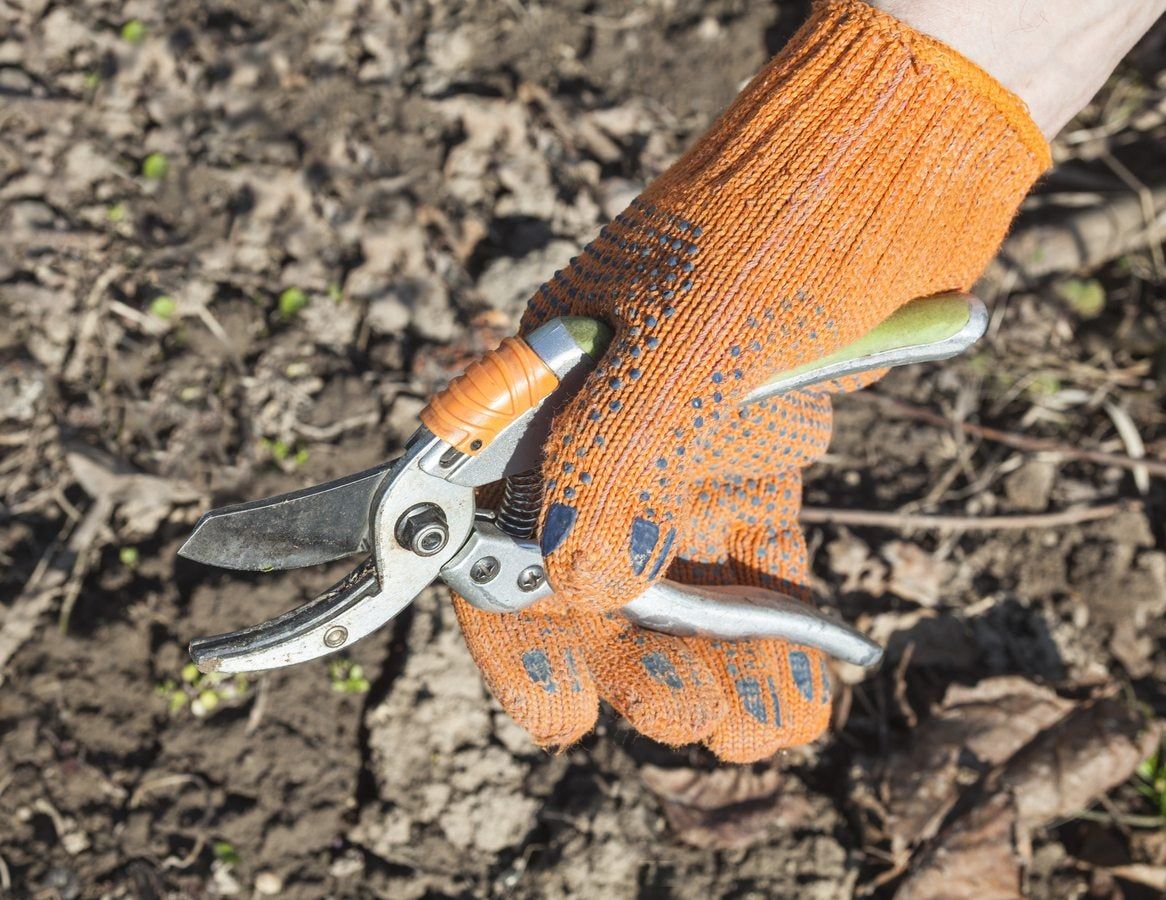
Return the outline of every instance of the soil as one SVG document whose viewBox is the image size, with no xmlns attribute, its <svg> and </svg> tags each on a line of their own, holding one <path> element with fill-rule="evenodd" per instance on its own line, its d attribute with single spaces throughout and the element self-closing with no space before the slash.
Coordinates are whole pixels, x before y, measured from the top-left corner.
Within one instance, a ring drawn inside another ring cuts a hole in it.
<svg viewBox="0 0 1166 900">
<path fill-rule="evenodd" d="M 810 525 L 817 593 L 888 644 L 888 661 L 873 675 L 838 670 L 837 727 L 822 741 L 746 769 L 718 768 L 704 752 L 658 747 L 606 712 L 595 735 L 556 756 L 538 750 L 488 696 L 465 649 L 444 592 L 435 588 L 392 624 L 335 659 L 213 684 L 188 670 L 189 639 L 246 625 L 305 602 L 349 567 L 231 576 L 180 560 L 175 551 L 205 508 L 300 487 L 376 464 L 398 452 L 428 394 L 513 328 L 526 297 L 701 131 L 806 15 L 806 4 L 706 0 L 428 3 L 27 0 L 0 4 L 0 300 L 0 734 L 0 893 L 20 897 L 284 896 L 705 898 L 973 895 L 985 872 L 1019 872 L 1000 895 L 1138 897 L 1166 890 L 1165 791 L 1144 765 L 1166 707 L 1166 479 L 1140 468 L 1073 458 L 1072 448 L 1166 461 L 1166 279 L 1153 232 L 1132 252 L 1089 269 L 987 281 L 994 323 L 975 352 L 948 364 L 895 371 L 873 391 L 838 402 L 834 447 L 807 482 L 808 506 L 964 516 L 1035 516 L 1029 528 L 949 530 Z M 1056 147 L 1059 165 L 1030 207 L 1044 216 L 1071 192 L 1130 192 L 1107 157 L 1150 188 L 1162 183 L 1163 29 L 1156 31 Z M 984 809 L 1026 834 L 979 831 L 973 876 L 926 880 Z M 1034 452 L 920 419 L 911 409 L 1053 441 L 1062 451 Z M 1058 511 L 1125 503 L 1097 521 L 1057 521 Z M 1048 746 L 1063 748 L 1063 774 L 1034 780 Z M 1033 800 L 1036 782 L 1058 788 L 1048 802 Z"/>
</svg>

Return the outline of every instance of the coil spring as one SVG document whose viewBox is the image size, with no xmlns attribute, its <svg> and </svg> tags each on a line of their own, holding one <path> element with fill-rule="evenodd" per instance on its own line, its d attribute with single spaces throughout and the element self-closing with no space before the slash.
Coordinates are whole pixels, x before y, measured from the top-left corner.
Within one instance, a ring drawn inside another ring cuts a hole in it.
<svg viewBox="0 0 1166 900">
<path fill-rule="evenodd" d="M 529 538 L 533 536 L 541 507 L 542 493 L 542 480 L 540 470 L 534 469 L 507 477 L 503 499 L 496 512 L 496 523 L 503 532 L 517 538 Z"/>
</svg>

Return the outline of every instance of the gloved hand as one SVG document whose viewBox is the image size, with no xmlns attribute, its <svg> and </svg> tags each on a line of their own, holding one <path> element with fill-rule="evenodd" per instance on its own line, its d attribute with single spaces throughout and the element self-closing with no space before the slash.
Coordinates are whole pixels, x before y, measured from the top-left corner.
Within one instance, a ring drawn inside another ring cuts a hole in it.
<svg viewBox="0 0 1166 900">
<path fill-rule="evenodd" d="M 772 641 L 717 643 L 648 633 L 609 615 L 667 572 L 690 581 L 775 585 L 806 597 L 805 548 L 796 524 L 801 468 L 824 450 L 829 432 L 829 406 L 822 394 L 805 390 L 739 416 L 737 401 L 772 375 L 811 362 L 855 341 L 911 298 L 969 286 L 993 254 L 1021 198 L 1048 162 L 1048 148 L 1019 100 L 959 54 L 855 0 L 826 0 L 778 57 L 766 66 L 710 131 L 533 298 L 522 324 L 526 331 L 559 314 L 605 319 L 615 330 L 610 349 L 580 393 L 559 413 L 545 451 L 546 494 L 539 534 L 555 596 L 524 614 L 494 617 L 456 604 L 471 651 L 502 704 L 542 744 L 568 744 L 592 727 L 600 694 L 643 732 L 670 744 L 704 739 L 722 758 L 746 761 L 818 735 L 828 717 L 824 668 L 818 653 Z"/>
</svg>

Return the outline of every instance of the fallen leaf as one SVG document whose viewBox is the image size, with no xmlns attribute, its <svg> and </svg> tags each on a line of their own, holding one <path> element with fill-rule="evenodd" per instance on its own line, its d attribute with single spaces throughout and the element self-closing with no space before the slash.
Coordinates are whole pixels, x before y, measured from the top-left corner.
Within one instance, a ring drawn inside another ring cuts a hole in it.
<svg viewBox="0 0 1166 900">
<path fill-rule="evenodd" d="M 869 547 L 847 530 L 843 530 L 840 536 L 829 543 L 826 548 L 829 567 L 833 572 L 842 577 L 843 582 L 839 590 L 843 593 L 860 591 L 877 596 L 885 592 L 887 569 L 886 565 L 871 555 Z"/>
<path fill-rule="evenodd" d="M 659 798 L 669 826 L 678 839 L 696 847 L 721 849 L 745 846 L 757 840 L 772 823 L 781 821 L 791 828 L 811 815 L 810 805 L 797 782 L 787 781 L 777 769 L 754 770 L 742 767 L 728 767 L 707 771 L 646 765 L 641 771 L 645 783 Z"/>
<path fill-rule="evenodd" d="M 1152 753 L 1159 739 L 1159 727 L 1148 727 L 1142 715 L 1129 706 L 1112 699 L 1101 699 L 1080 708 L 1044 732 L 1005 764 L 999 776 L 1000 786 L 1014 795 L 1021 824 L 1032 829 L 1053 819 L 1071 815 L 1085 808 L 1096 798 L 1129 779 L 1140 762 Z"/>
<path fill-rule="evenodd" d="M 176 507 L 198 504 L 203 498 L 201 493 L 189 483 L 138 472 L 98 450 L 87 447 L 74 447 L 66 455 L 66 462 L 80 486 L 95 500 L 110 503 L 118 518 L 118 533 L 121 538 L 132 541 L 152 536 Z"/>
<path fill-rule="evenodd" d="M 894 894 L 897 900 L 929 900 L 941 897 L 945 900 L 1011 900 L 1021 897 L 1020 859 L 1014 845 L 1014 827 L 1016 812 L 1008 795 L 1000 793 L 975 809 L 945 834 L 942 842 L 928 848 Z"/>
<path fill-rule="evenodd" d="M 943 587 L 949 580 L 950 565 L 914 544 L 901 541 L 892 541 L 881 548 L 881 555 L 890 565 L 890 577 L 887 582 L 887 589 L 901 598 L 929 607 L 938 605 Z"/>
<path fill-rule="evenodd" d="M 913 732 L 910 750 L 890 757 L 884 789 L 888 816 L 885 825 L 895 847 L 900 850 L 933 836 L 960 796 L 962 775 L 966 770 L 971 780 L 1007 759 L 1042 731 L 1064 717 L 1074 706 L 1050 690 L 1017 677 L 1007 676 L 985 680 L 972 687 L 955 685 L 948 689 L 940 709 Z"/>
<path fill-rule="evenodd" d="M 1143 864 L 1130 864 L 1108 868 L 1108 872 L 1119 878 L 1141 884 L 1166 894 L 1166 867 Z"/>
<path fill-rule="evenodd" d="M 1122 782 L 1128 780 L 1141 760 L 1150 754 L 1159 741 L 1160 727 L 1148 724 L 1138 711 L 1113 699 L 1105 698 L 1082 704 L 1043 731 L 997 767 L 965 799 L 962 813 L 950 820 L 916 857 L 918 861 L 895 896 L 906 899 L 939 896 L 947 898 L 1010 898 L 1019 896 L 1018 868 L 1029 860 L 1030 830 L 1073 815 Z"/>
</svg>

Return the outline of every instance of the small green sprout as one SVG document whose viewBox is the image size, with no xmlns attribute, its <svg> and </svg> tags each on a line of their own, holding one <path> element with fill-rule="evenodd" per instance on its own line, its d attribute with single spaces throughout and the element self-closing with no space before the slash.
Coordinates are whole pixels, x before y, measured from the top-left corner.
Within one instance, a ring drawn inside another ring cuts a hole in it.
<svg viewBox="0 0 1166 900">
<path fill-rule="evenodd" d="M 136 547 L 128 546 L 119 548 L 119 560 L 124 567 L 131 568 L 136 567 L 139 561 L 139 552 Z"/>
<path fill-rule="evenodd" d="M 1059 393 L 1062 389 L 1062 383 L 1055 373 L 1049 372 L 1041 372 L 1034 375 L 1026 387 L 1026 395 L 1035 400 L 1046 399 Z"/>
<path fill-rule="evenodd" d="M 170 164 L 166 155 L 160 152 L 155 152 L 148 155 L 142 162 L 141 171 L 142 175 L 147 179 L 153 181 L 160 181 L 166 178 L 170 170 Z"/>
<path fill-rule="evenodd" d="M 305 464 L 310 457 L 310 451 L 304 447 L 295 447 L 280 439 L 272 440 L 263 437 L 260 441 L 260 446 L 277 464 L 290 463 L 293 467 Z"/>
<path fill-rule="evenodd" d="M 993 361 L 992 357 L 986 352 L 980 352 L 967 355 L 965 361 L 969 368 L 978 376 L 986 376 L 991 372 Z"/>
<path fill-rule="evenodd" d="M 199 718 L 205 718 L 225 702 L 235 701 L 243 697 L 251 684 L 246 676 L 221 673 L 203 674 L 194 663 L 187 663 L 182 669 L 178 680 L 169 678 L 156 685 L 154 693 L 166 701 L 170 714 L 176 714 L 188 705 L 192 714 Z"/>
<path fill-rule="evenodd" d="M 106 211 L 106 220 L 113 224 L 118 224 L 125 220 L 127 212 L 125 205 L 119 202 L 109 206 Z"/>
<path fill-rule="evenodd" d="M 286 461 L 292 450 L 287 443 L 278 439 L 273 441 L 264 438 L 261 442 L 262 445 L 276 462 L 281 462 Z"/>
<path fill-rule="evenodd" d="M 174 714 L 181 710 L 187 703 L 189 699 L 184 689 L 172 679 L 166 679 L 155 686 L 155 694 L 166 701 L 170 713 Z"/>
<path fill-rule="evenodd" d="M 278 307 L 280 316 L 284 319 L 291 319 L 307 306 L 309 299 L 306 293 L 297 287 L 291 287 L 284 290 L 279 296 Z"/>
<path fill-rule="evenodd" d="M 168 320 L 172 318 L 177 309 L 177 302 L 171 297 L 167 295 L 162 295 L 153 299 L 149 306 L 150 313 L 159 318 L 164 320 Z"/>
<path fill-rule="evenodd" d="M 1141 763 L 1135 771 L 1134 783 L 1137 791 L 1151 803 L 1157 816 L 1161 819 L 1164 827 L 1166 827 L 1166 755 L 1162 754 L 1161 749 Z"/>
<path fill-rule="evenodd" d="M 91 91 L 96 89 L 101 84 L 101 78 L 99 74 L 91 71 L 86 73 L 84 77 L 83 82 L 85 89 Z"/>
<path fill-rule="evenodd" d="M 335 282 L 330 282 L 327 287 L 326 293 L 329 299 L 338 304 L 343 301 L 343 291 L 340 285 Z"/>
<path fill-rule="evenodd" d="M 233 845 L 225 841 L 216 841 L 213 845 L 213 852 L 216 858 L 225 865 L 230 866 L 236 865 L 241 862 L 241 858 Z"/>
<path fill-rule="evenodd" d="M 365 678 L 362 666 L 345 659 L 339 659 L 329 662 L 329 675 L 333 692 L 356 694 L 366 694 L 370 688 L 370 682 Z"/>
<path fill-rule="evenodd" d="M 147 30 L 145 25 L 139 19 L 132 19 L 123 24 L 120 34 L 122 39 L 131 44 L 138 44 L 142 43 L 146 36 Z"/>
<path fill-rule="evenodd" d="M 1057 294 L 1067 303 L 1072 310 L 1084 319 L 1093 319 L 1102 313 L 1106 304 L 1106 293 L 1103 285 L 1096 279 L 1069 278 L 1058 285 L 1056 289 Z"/>
</svg>

